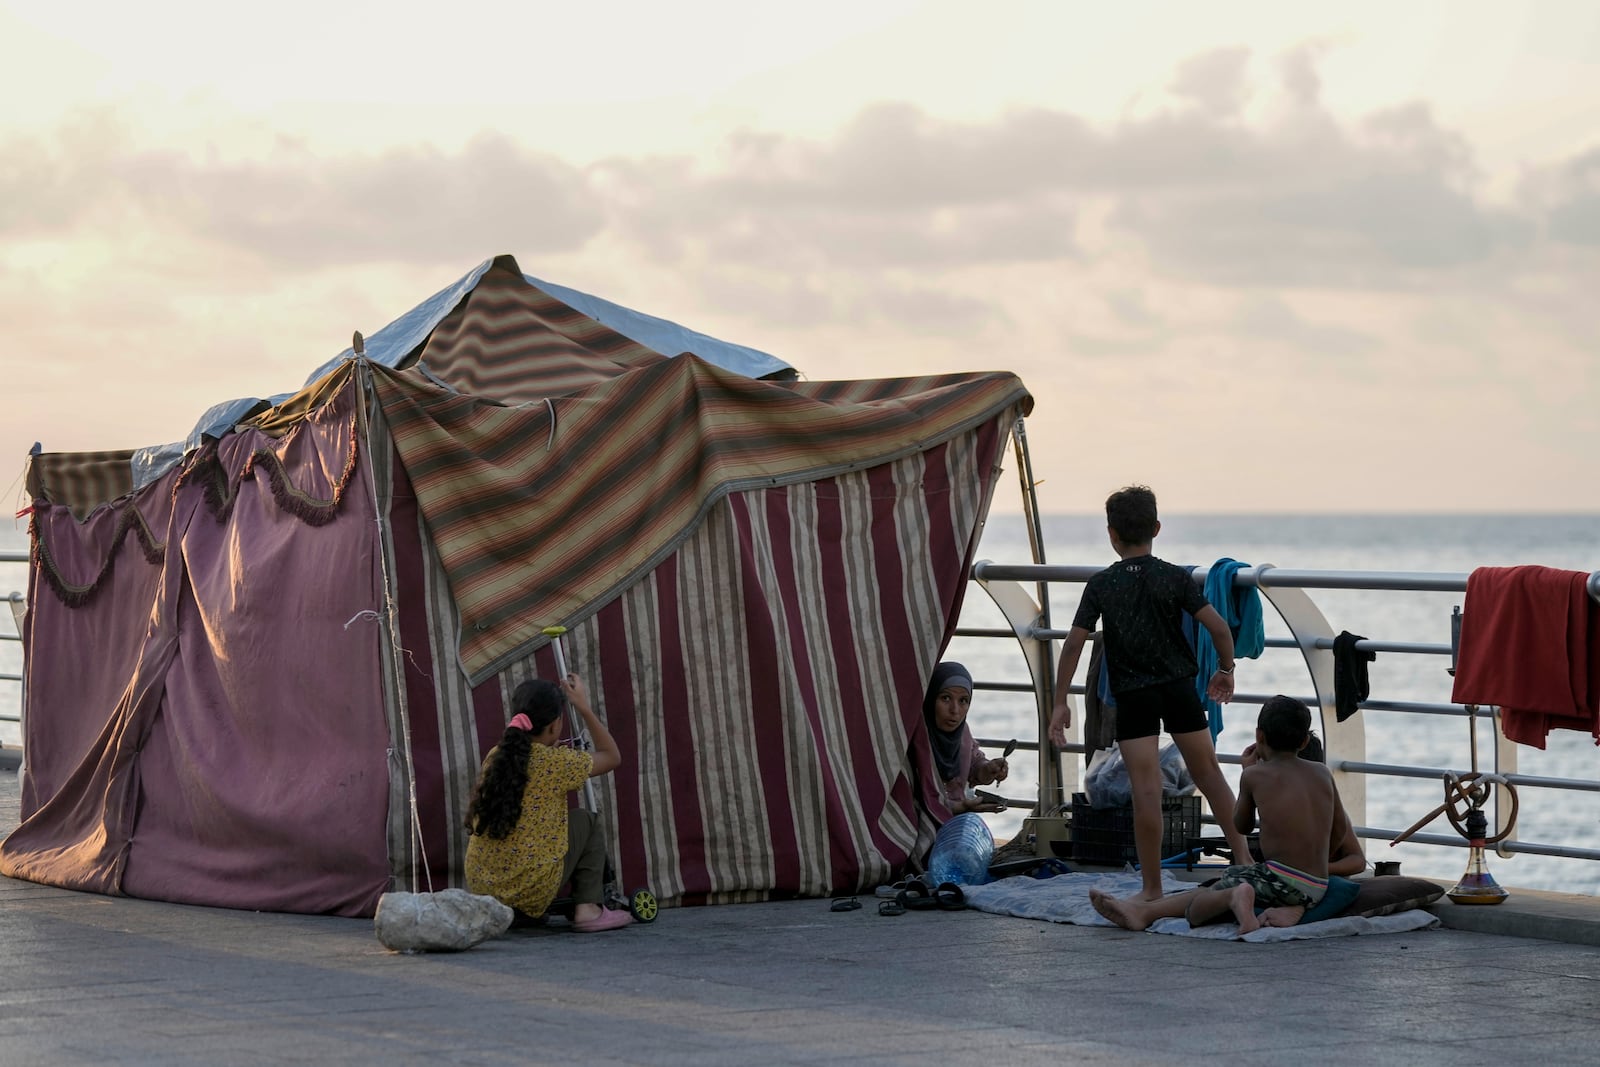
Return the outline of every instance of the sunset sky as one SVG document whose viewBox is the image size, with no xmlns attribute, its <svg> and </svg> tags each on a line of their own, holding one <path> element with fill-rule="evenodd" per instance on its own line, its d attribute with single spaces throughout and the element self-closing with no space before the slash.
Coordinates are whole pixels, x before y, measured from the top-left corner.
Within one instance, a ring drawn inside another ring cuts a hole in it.
<svg viewBox="0 0 1600 1067">
<path fill-rule="evenodd" d="M 272 4 L 0 2 L 0 320 L 6 324 L 0 474 L 18 508 L 24 453 L 142 446 L 180 440 L 213 402 L 294 390 L 312 369 L 498 252 L 514 254 L 525 271 L 783 357 L 812 379 L 991 369 L 1016 371 L 1037 400 L 1027 429 L 1047 511 L 1094 511 L 1112 488 L 1149 482 L 1169 512 L 1600 510 L 1600 3 L 1575 2 L 951 3 L 902 0 L 457 5 L 281 0 Z"/>
</svg>

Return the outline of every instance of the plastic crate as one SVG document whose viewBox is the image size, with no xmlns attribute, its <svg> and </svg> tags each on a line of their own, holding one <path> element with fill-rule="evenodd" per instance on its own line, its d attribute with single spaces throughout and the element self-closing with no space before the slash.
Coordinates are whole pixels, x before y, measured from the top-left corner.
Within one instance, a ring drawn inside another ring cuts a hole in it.
<svg viewBox="0 0 1600 1067">
<path fill-rule="evenodd" d="M 1073 795 L 1071 826 L 1071 853 L 1074 860 L 1081 863 L 1114 866 L 1137 862 L 1132 807 L 1095 809 L 1083 793 Z M 1161 856 L 1163 860 L 1187 853 L 1202 835 L 1201 798 L 1196 794 L 1182 796 L 1164 796 L 1162 800 L 1163 830 Z"/>
</svg>

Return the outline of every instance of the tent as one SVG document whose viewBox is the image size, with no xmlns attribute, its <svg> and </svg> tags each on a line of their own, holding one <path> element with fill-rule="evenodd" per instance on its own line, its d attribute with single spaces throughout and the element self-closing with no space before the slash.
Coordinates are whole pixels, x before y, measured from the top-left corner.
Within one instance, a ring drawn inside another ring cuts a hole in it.
<svg viewBox="0 0 1600 1067">
<path fill-rule="evenodd" d="M 524 678 L 555 674 L 546 626 L 567 626 L 567 653 L 624 753 L 625 767 L 596 781 L 620 882 L 650 887 L 665 905 L 829 894 L 891 878 L 927 843 L 938 810 L 919 713 L 924 681 L 952 632 L 1004 449 L 1031 399 L 1018 378 L 1004 372 L 825 382 L 797 381 L 777 360 L 766 379 L 715 364 L 693 350 L 664 354 L 622 331 L 653 321 L 580 310 L 501 256 L 382 332 L 366 354 L 345 353 L 298 392 L 192 437 L 180 454 L 130 474 L 135 453 L 35 454 L 30 465 L 32 559 L 24 630 L 26 763 L 20 825 L 0 846 L 0 873 L 70 888 L 235 908 L 368 916 L 384 891 L 461 885 L 465 807 L 481 758 L 503 733 L 510 691 Z M 720 344 L 698 334 L 662 332 L 709 350 Z"/>
</svg>

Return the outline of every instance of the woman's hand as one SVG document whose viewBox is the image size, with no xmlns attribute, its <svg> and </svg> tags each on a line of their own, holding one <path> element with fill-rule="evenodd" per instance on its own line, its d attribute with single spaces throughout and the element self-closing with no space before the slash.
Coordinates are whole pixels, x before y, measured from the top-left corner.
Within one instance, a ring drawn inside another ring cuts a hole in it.
<svg viewBox="0 0 1600 1067">
<path fill-rule="evenodd" d="M 947 805 L 953 814 L 959 814 L 967 812 L 992 813 L 1004 813 L 1008 807 L 1003 803 L 981 797 L 968 788 L 955 801 Z"/>
<path fill-rule="evenodd" d="M 1008 762 L 1003 758 L 985 759 L 975 762 L 971 770 L 971 779 L 973 785 L 984 785 L 993 784 L 1003 781 L 1008 777 L 1009 769 Z"/>
</svg>

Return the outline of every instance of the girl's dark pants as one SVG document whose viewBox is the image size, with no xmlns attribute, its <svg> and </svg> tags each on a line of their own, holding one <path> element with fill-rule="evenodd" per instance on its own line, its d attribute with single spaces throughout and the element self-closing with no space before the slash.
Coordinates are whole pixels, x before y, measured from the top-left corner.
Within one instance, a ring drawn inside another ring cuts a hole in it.
<svg viewBox="0 0 1600 1067">
<path fill-rule="evenodd" d="M 562 882 L 571 882 L 572 899 L 577 903 L 602 904 L 604 899 L 604 872 L 607 859 L 605 837 L 596 813 L 579 808 L 568 811 L 568 847 L 563 867 Z"/>
</svg>

